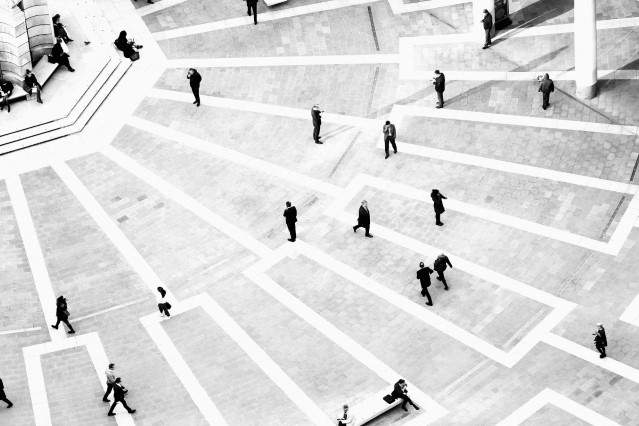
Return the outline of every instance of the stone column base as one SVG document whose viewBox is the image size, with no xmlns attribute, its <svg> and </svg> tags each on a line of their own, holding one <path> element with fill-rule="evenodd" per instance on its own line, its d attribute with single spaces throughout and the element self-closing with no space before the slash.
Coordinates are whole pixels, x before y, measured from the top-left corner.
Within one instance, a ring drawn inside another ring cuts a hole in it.
<svg viewBox="0 0 639 426">
<path fill-rule="evenodd" d="M 576 96 L 579 98 L 588 100 L 594 98 L 597 94 L 598 90 L 597 83 L 592 84 L 594 85 L 584 86 L 577 86 L 576 92 Z"/>
</svg>

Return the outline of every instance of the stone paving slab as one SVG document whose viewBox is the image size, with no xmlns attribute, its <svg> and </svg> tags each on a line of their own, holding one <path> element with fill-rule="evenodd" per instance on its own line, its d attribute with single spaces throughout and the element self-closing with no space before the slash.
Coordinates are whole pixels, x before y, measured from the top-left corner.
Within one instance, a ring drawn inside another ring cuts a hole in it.
<svg viewBox="0 0 639 426">
<path fill-rule="evenodd" d="M 536 412 L 521 424 L 523 426 L 531 426 L 549 424 L 563 425 L 584 426 L 590 425 L 591 423 L 586 422 L 562 409 L 551 404 L 548 404 Z"/>
<path fill-rule="evenodd" d="M 509 5 L 510 17 L 513 23 L 509 28 L 527 23 L 530 25 L 539 26 L 570 23 L 574 22 L 574 2 L 569 0 L 539 0 L 530 2 L 523 0 L 510 0 Z M 597 20 L 621 19 L 639 16 L 639 5 L 633 0 L 613 0 L 615 1 L 599 2 L 596 3 L 596 16 Z"/>
<path fill-rule="evenodd" d="M 309 424 L 309 419 L 254 362 L 213 320 L 202 308 L 197 308 L 173 317 L 162 325 L 186 362 L 229 425 L 280 425 L 284 423 L 292 425 Z"/>
</svg>

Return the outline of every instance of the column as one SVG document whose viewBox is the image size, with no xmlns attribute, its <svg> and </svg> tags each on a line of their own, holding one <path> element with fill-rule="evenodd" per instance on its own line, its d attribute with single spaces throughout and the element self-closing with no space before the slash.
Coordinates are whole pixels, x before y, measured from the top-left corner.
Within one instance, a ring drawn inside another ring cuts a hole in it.
<svg viewBox="0 0 639 426">
<path fill-rule="evenodd" d="M 486 9 L 492 15 L 493 19 L 493 26 L 491 32 L 491 36 L 495 36 L 495 9 L 494 0 L 473 0 L 473 15 L 475 32 L 479 40 L 483 43 L 484 39 L 484 31 L 482 20 L 484 15 L 483 10 Z"/>
<path fill-rule="evenodd" d="M 596 21 L 596 0 L 577 0 L 574 6 L 574 16 L 575 62 L 576 90 L 576 94 L 579 98 L 586 99 L 590 99 L 596 96 L 597 90 L 597 44 Z"/>
</svg>

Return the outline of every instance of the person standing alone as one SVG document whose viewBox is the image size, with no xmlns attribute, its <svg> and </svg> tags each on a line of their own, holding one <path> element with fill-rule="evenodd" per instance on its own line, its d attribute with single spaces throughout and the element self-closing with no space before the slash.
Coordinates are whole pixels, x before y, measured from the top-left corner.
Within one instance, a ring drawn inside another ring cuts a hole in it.
<svg viewBox="0 0 639 426">
<path fill-rule="evenodd" d="M 492 15 L 488 12 L 487 8 L 483 10 L 484 16 L 482 21 L 485 34 L 485 43 L 482 49 L 487 49 L 492 43 L 491 38 L 491 34 L 493 23 Z"/>
<path fill-rule="evenodd" d="M 258 0 L 246 0 L 247 4 L 247 12 L 248 16 L 251 16 L 251 11 L 252 9 L 254 20 L 254 25 L 257 25 L 257 6 Z"/>
<path fill-rule="evenodd" d="M 291 205 L 291 201 L 286 201 L 286 208 L 283 215 L 285 218 L 286 224 L 288 228 L 290 235 L 290 239 L 287 240 L 291 242 L 296 242 L 296 227 L 295 223 L 297 222 L 297 211 L 295 207 Z"/>
<path fill-rule="evenodd" d="M 427 297 L 428 303 L 427 301 L 426 305 L 433 306 L 431 297 L 428 291 L 428 287 L 431 285 L 430 276 L 434 271 L 428 267 L 425 267 L 424 262 L 419 263 L 420 268 L 417 272 L 416 277 L 420 280 L 421 288 L 422 288 L 421 295 Z"/>
<path fill-rule="evenodd" d="M 195 98 L 194 104 L 198 107 L 200 106 L 200 102 L 199 91 L 200 85 L 202 78 L 195 68 L 190 68 L 187 74 L 187 79 L 189 79 L 189 83 L 192 91 Z"/>
<path fill-rule="evenodd" d="M 607 339 L 604 327 L 601 323 L 597 323 L 598 331 L 594 334 L 595 338 L 594 340 L 596 348 L 600 353 L 600 358 L 604 358 L 607 356 L 606 353 L 605 348 L 607 345 Z"/>
<path fill-rule="evenodd" d="M 554 82 L 549 78 L 549 74 L 545 73 L 544 77 L 540 84 L 538 92 L 542 92 L 542 107 L 545 111 L 549 105 L 549 99 L 550 93 L 554 92 Z"/>
<path fill-rule="evenodd" d="M 313 138 L 316 144 L 324 144 L 319 139 L 322 137 L 319 135 L 320 131 L 321 123 L 321 116 L 320 114 L 324 111 L 320 111 L 319 104 L 315 104 L 312 108 L 311 112 L 314 130 L 313 134 Z"/>
<path fill-rule="evenodd" d="M 443 94 L 445 90 L 445 75 L 438 70 L 435 70 L 435 75 L 433 79 L 433 84 L 434 84 L 438 99 L 438 104 L 435 108 L 443 108 L 444 104 Z"/>
<path fill-rule="evenodd" d="M 448 199 L 444 195 L 439 192 L 438 189 L 433 189 L 431 193 L 431 199 L 433 200 L 433 204 L 436 218 L 436 226 L 442 226 L 445 224 L 440 220 L 441 214 L 445 212 L 445 209 L 443 205 L 443 199 Z"/>
<path fill-rule="evenodd" d="M 386 122 L 383 128 L 385 147 L 385 152 L 386 154 L 385 159 L 389 158 L 389 142 L 392 146 L 396 155 L 397 153 L 397 148 L 395 140 L 396 136 L 396 129 L 394 125 L 390 121 L 386 121 Z"/>
</svg>

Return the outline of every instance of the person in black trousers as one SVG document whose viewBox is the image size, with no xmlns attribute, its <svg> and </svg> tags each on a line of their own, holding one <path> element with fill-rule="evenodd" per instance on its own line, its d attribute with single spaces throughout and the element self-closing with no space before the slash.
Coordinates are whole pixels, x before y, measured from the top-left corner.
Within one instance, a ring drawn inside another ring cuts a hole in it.
<svg viewBox="0 0 639 426">
<path fill-rule="evenodd" d="M 389 158 L 389 142 L 392 146 L 396 155 L 397 153 L 397 148 L 395 140 L 396 136 L 396 129 L 394 125 L 390 121 L 386 121 L 385 126 L 384 124 L 383 128 L 385 147 L 385 152 L 386 154 L 385 159 Z"/>
<path fill-rule="evenodd" d="M 63 40 L 59 37 L 57 37 L 56 42 L 53 47 L 51 53 L 50 57 L 52 62 L 55 63 L 66 66 L 69 72 L 74 72 L 75 70 L 70 64 L 69 60 L 69 56 L 64 50 L 61 44 Z"/>
<path fill-rule="evenodd" d="M 114 409 L 119 401 L 130 414 L 137 412 L 135 409 L 131 409 L 127 404 L 124 398 L 126 392 L 121 383 L 121 377 L 116 378 L 113 386 L 114 400 L 113 404 L 112 404 L 108 413 L 108 416 L 115 416 Z"/>
<path fill-rule="evenodd" d="M 427 301 L 426 305 L 433 306 L 431 297 L 428 291 L 428 287 L 431 285 L 430 276 L 434 271 L 428 267 L 425 267 L 424 262 L 419 262 L 420 269 L 417 271 L 416 278 L 420 280 L 421 288 L 422 288 L 421 295 L 427 297 L 428 303 Z"/>
<path fill-rule="evenodd" d="M 322 137 L 319 135 L 320 131 L 321 123 L 321 116 L 320 114 L 324 111 L 320 111 L 319 104 L 315 104 L 312 108 L 311 112 L 313 123 L 314 130 L 313 134 L 313 138 L 316 144 L 324 144 L 319 140 Z"/>
<path fill-rule="evenodd" d="M 296 242 L 296 227 L 295 223 L 297 222 L 297 211 L 295 207 L 291 205 L 291 201 L 286 201 L 286 208 L 283 215 L 285 218 L 286 224 L 290 233 L 290 239 L 287 240 L 291 242 Z"/>
<path fill-rule="evenodd" d="M 63 296 L 59 296 L 56 301 L 56 313 L 57 321 L 55 325 L 51 325 L 52 328 L 57 329 L 61 321 L 66 324 L 69 329 L 68 334 L 74 334 L 75 332 L 68 320 L 69 314 L 66 300 Z"/>
<path fill-rule="evenodd" d="M 487 9 L 483 10 L 484 15 L 483 19 L 479 22 L 482 22 L 485 33 L 485 43 L 482 49 L 486 49 L 492 44 L 491 39 L 491 32 L 493 24 L 493 20 L 492 16 Z"/>
<path fill-rule="evenodd" d="M 7 407 L 7 408 L 11 408 L 13 405 L 13 403 L 7 398 L 4 390 L 4 386 L 1 378 L 0 380 L 0 401 L 2 401 L 8 404 Z"/>
<path fill-rule="evenodd" d="M 107 389 L 103 397 L 103 402 L 107 402 L 111 401 L 107 398 L 113 389 L 115 384 L 115 380 L 116 378 L 114 368 L 115 364 L 112 363 L 108 365 L 108 369 L 106 371 L 105 369 L 106 381 Z"/>
<path fill-rule="evenodd" d="M 258 0 L 246 0 L 247 4 L 247 12 L 248 16 L 251 16 L 251 10 L 253 11 L 254 23 L 256 26 L 257 24 L 257 6 Z"/>
<path fill-rule="evenodd" d="M 449 290 L 444 274 L 448 264 L 452 269 L 452 265 L 449 259 L 446 255 L 442 253 L 437 258 L 434 263 L 434 270 L 438 273 L 437 280 L 441 281 L 444 285 L 444 290 Z"/>
<path fill-rule="evenodd" d="M 35 91 L 38 104 L 39 103 L 43 103 L 41 98 L 42 86 L 37 80 L 36 76 L 31 72 L 28 68 L 25 73 L 23 88 L 26 92 L 31 94 Z"/>
<path fill-rule="evenodd" d="M 187 79 L 189 79 L 189 83 L 192 91 L 195 98 L 194 104 L 198 107 L 200 106 L 200 102 L 199 91 L 200 85 L 202 78 L 195 68 L 190 68 L 187 74 Z"/>
<path fill-rule="evenodd" d="M 607 345 L 607 339 L 604 327 L 601 323 L 597 323 L 598 331 L 594 334 L 595 338 L 594 340 L 596 348 L 600 353 L 600 358 L 604 358 L 607 356 L 606 353 L 605 348 Z"/>
<path fill-rule="evenodd" d="M 444 195 L 439 192 L 438 189 L 433 189 L 431 193 L 431 199 L 433 200 L 433 204 L 436 218 L 436 226 L 442 226 L 445 224 L 440 220 L 441 214 L 445 212 L 445 209 L 443 205 L 443 199 L 448 199 Z"/>
<path fill-rule="evenodd" d="M 443 93 L 445 90 L 445 75 L 438 70 L 435 70 L 435 76 L 432 81 L 436 91 L 438 99 L 438 104 L 435 108 L 443 108 L 444 104 Z"/>
<path fill-rule="evenodd" d="M 549 104 L 549 99 L 550 93 L 554 92 L 554 82 L 549 78 L 549 74 L 546 72 L 544 77 L 540 84 L 538 91 L 542 93 L 543 98 L 542 107 L 545 111 Z"/>
<path fill-rule="evenodd" d="M 395 383 L 394 388 L 391 394 L 395 399 L 402 399 L 403 401 L 402 408 L 404 411 L 408 411 L 406 407 L 407 403 L 409 403 L 417 410 L 421 409 L 416 405 L 415 405 L 407 393 L 407 385 L 404 379 L 400 379 L 399 381 Z"/>
<path fill-rule="evenodd" d="M 359 208 L 358 221 L 357 225 L 352 227 L 355 233 L 358 228 L 363 227 L 365 230 L 365 236 L 369 238 L 374 237 L 369 233 L 370 225 L 370 213 L 367 206 L 367 201 L 363 200 Z"/>
</svg>

